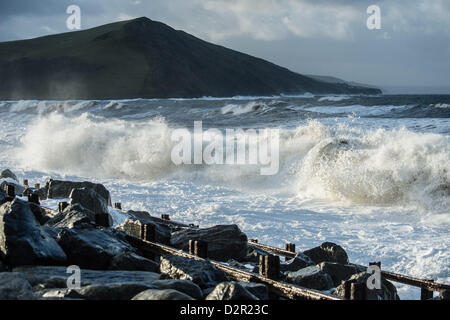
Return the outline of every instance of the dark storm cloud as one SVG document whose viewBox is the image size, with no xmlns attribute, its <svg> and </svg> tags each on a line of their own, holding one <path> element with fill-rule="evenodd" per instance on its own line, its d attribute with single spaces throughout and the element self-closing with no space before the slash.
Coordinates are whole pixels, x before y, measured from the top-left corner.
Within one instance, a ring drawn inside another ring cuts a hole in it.
<svg viewBox="0 0 450 320">
<path fill-rule="evenodd" d="M 346 79 L 377 84 L 450 86 L 450 1 L 446 0 L 229 0 L 80 0 L 76 1 L 56 0 L 1 0 L 0 5 L 0 41 L 22 39 L 60 32 L 67 32 L 65 24 L 67 18 L 66 9 L 69 4 L 78 4 L 82 11 L 82 28 L 84 29 L 115 21 L 144 16 L 167 23 L 177 29 L 181 29 L 207 40 L 267 59 L 301 73 L 322 74 L 338 76 Z M 382 12 L 382 30 L 370 30 L 366 29 L 367 7 L 372 4 L 379 4 Z"/>
</svg>

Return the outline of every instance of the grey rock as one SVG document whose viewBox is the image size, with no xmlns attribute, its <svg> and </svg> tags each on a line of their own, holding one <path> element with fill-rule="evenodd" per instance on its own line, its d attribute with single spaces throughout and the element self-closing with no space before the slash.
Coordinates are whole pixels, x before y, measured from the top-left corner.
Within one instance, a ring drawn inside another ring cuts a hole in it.
<svg viewBox="0 0 450 320">
<path fill-rule="evenodd" d="M 40 297 L 41 300 L 74 300 L 74 299 L 78 300 L 82 300 L 85 298 L 75 290 L 66 288 L 55 288 L 53 289 L 46 289 L 39 291 L 35 292 L 36 295 Z"/>
<path fill-rule="evenodd" d="M 202 299 L 203 296 L 202 291 L 199 286 L 192 282 L 188 280 L 159 280 L 154 282 L 154 285 L 159 289 L 173 289 L 182 292 L 195 299 Z"/>
<path fill-rule="evenodd" d="M 321 245 L 312 249 L 302 252 L 306 255 L 311 258 L 312 261 L 316 264 L 323 262 L 334 262 L 342 264 L 348 264 L 349 262 L 348 256 L 344 249 L 340 246 L 330 242 L 326 242 Z"/>
<path fill-rule="evenodd" d="M 241 286 L 260 300 L 269 300 L 269 291 L 267 286 L 263 284 L 259 283 L 247 282 L 238 282 Z"/>
<path fill-rule="evenodd" d="M 53 238 L 49 236 L 39 224 L 27 203 L 17 199 L 13 201 L 3 204 L 0 208 L 0 250 L 3 254 L 7 263 L 12 266 L 41 264 L 46 265 L 57 264 L 64 264 L 67 260 L 67 256 Z"/>
<path fill-rule="evenodd" d="M 114 270 L 123 270 L 138 271 L 142 271 L 159 272 L 159 264 L 153 261 L 140 256 L 134 253 L 130 252 L 126 252 L 113 256 L 112 260 L 110 264 L 109 269 Z"/>
<path fill-rule="evenodd" d="M 170 289 L 159 290 L 155 289 L 149 289 L 136 295 L 132 300 L 195 300 L 195 299 L 183 293 L 176 290 Z"/>
<path fill-rule="evenodd" d="M 9 178 L 14 180 L 18 182 L 19 182 L 18 178 L 17 177 L 11 170 L 7 169 L 3 170 L 0 174 L 0 178 L 6 179 Z"/>
<path fill-rule="evenodd" d="M 381 289 L 367 290 L 366 293 L 366 300 L 401 300 L 398 296 L 396 287 L 382 276 L 381 279 Z M 353 275 L 347 281 L 367 284 L 368 279 L 371 275 L 365 272 L 364 272 Z M 340 297 L 344 298 L 344 283 L 337 287 L 334 293 Z"/>
<path fill-rule="evenodd" d="M 69 205 L 79 204 L 83 207 L 89 210 L 95 214 L 108 214 L 108 206 L 107 201 L 92 189 L 86 188 L 77 188 L 72 190 L 69 197 L 70 199 Z"/>
<path fill-rule="evenodd" d="M 87 300 L 130 300 L 138 294 L 142 292 L 150 289 L 155 288 L 154 286 L 134 283 L 114 283 L 112 284 L 100 285 L 96 284 L 92 285 L 76 290 L 79 295 L 83 298 Z"/>
<path fill-rule="evenodd" d="M 72 229 L 76 227 L 81 227 L 95 223 L 95 214 L 91 211 L 83 207 L 79 204 L 75 204 L 73 205 L 69 205 L 64 211 L 59 213 L 51 219 L 47 221 L 45 225 L 55 228 L 67 228 Z"/>
<path fill-rule="evenodd" d="M 36 219 L 39 223 L 41 225 L 43 225 L 50 219 L 42 209 L 41 206 L 38 205 L 34 203 L 29 202 L 28 204 L 30 209 L 34 215 Z"/>
<path fill-rule="evenodd" d="M 55 180 L 49 180 L 46 184 L 47 195 L 49 199 L 65 199 L 69 197 L 73 189 L 77 189 L 84 188 L 93 190 L 96 193 L 103 198 L 107 206 L 111 206 L 111 199 L 109 191 L 101 184 L 97 184 L 89 182 L 78 182 Z"/>
<path fill-rule="evenodd" d="M 99 271 L 95 270 L 91 270 L 81 269 L 81 285 L 85 286 L 93 284 L 99 284 L 103 285 L 117 283 L 133 283 L 151 286 L 159 278 L 159 274 L 151 272 L 139 271 L 126 271 L 104 270 Z M 66 287 L 67 278 L 72 274 L 67 272 L 67 267 L 49 266 L 21 266 L 13 269 L 13 271 L 22 273 L 33 287 L 42 285 L 50 288 L 52 283 L 54 284 L 61 283 Z M 62 280 L 55 280 L 55 278 L 65 279 L 63 283 Z"/>
<path fill-rule="evenodd" d="M 213 291 L 207 296 L 205 300 L 260 300 L 251 293 L 240 284 L 237 282 L 224 282 L 217 285 Z"/>
<path fill-rule="evenodd" d="M 33 292 L 30 284 L 22 274 L 18 273 L 4 272 L 0 274 L 0 300 L 33 300 L 36 298 Z"/>
<path fill-rule="evenodd" d="M 145 266 L 151 265 L 152 263 L 143 259 L 145 258 L 136 257 L 136 252 L 134 248 L 126 242 L 124 235 L 118 231 L 107 229 L 85 228 L 83 229 L 78 228 L 74 229 L 63 229 L 59 234 L 57 240 L 59 244 L 67 254 L 69 264 L 80 266 L 82 268 L 97 270 L 105 270 L 109 269 L 122 270 L 140 270 Z"/>
<path fill-rule="evenodd" d="M 294 272 L 285 272 L 286 281 L 304 287 L 312 289 L 323 290 L 327 290 L 333 287 L 333 282 L 331 277 L 320 269 L 318 266 L 311 266 L 299 270 Z"/>
<path fill-rule="evenodd" d="M 208 258 L 220 261 L 226 261 L 230 259 L 234 259 L 239 261 L 244 259 L 247 254 L 247 236 L 235 225 L 219 225 L 210 228 L 200 229 L 191 228 L 172 233 L 171 240 L 170 242 L 172 246 L 187 251 L 189 247 L 189 240 L 200 240 L 208 243 Z"/>
<path fill-rule="evenodd" d="M 314 265 L 314 263 L 309 257 L 304 254 L 300 253 L 298 253 L 295 257 L 285 262 L 280 264 L 280 271 L 282 272 L 293 271 L 297 271 L 306 267 Z"/>
<path fill-rule="evenodd" d="M 342 282 L 347 280 L 355 274 L 362 272 L 362 270 L 353 265 L 346 265 L 337 263 L 327 262 L 321 262 L 318 266 L 321 270 L 329 275 L 332 279 L 335 287 L 339 286 Z"/>
<path fill-rule="evenodd" d="M 214 267 L 209 261 L 197 260 L 175 256 L 162 256 L 160 263 L 160 272 L 169 276 L 174 279 L 190 280 L 202 288 L 202 289 L 213 286 L 221 282 L 228 281 L 228 278 L 224 272 Z"/>
</svg>

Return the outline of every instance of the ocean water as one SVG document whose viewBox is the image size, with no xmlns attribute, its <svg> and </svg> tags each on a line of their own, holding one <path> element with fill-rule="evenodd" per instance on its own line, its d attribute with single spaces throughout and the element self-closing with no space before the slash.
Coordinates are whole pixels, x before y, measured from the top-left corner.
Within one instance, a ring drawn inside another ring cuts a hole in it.
<svg viewBox="0 0 450 320">
<path fill-rule="evenodd" d="M 50 178 L 97 181 L 104 184 L 111 192 L 114 202 L 122 202 L 123 209 L 146 210 L 155 215 L 170 214 L 173 220 L 206 226 L 235 223 L 250 237 L 271 245 L 282 246 L 287 242 L 295 242 L 298 249 L 307 249 L 327 241 L 336 242 L 346 249 L 352 262 L 366 264 L 371 261 L 382 261 L 383 269 L 450 284 L 450 96 L 439 95 L 377 96 L 317 96 L 307 94 L 299 96 L 215 98 L 192 99 L 97 101 L 0 101 L 0 168 L 10 168 L 22 179 L 27 178 L 32 183 L 43 183 Z M 259 167 L 250 165 L 174 165 L 171 160 L 171 151 L 175 143 L 171 139 L 172 132 L 180 127 L 193 131 L 194 121 L 202 121 L 204 129 L 280 128 L 280 167 L 278 175 L 259 176 Z M 418 299 L 420 290 L 398 284 L 400 298 Z M 123 218 L 117 212 L 115 220 Z M 55 200 L 46 205 L 55 206 Z"/>
</svg>

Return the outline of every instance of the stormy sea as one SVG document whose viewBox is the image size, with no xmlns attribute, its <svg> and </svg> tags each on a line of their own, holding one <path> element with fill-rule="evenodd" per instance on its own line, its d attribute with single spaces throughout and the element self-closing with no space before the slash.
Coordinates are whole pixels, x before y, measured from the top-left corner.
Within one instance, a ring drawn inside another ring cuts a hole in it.
<svg viewBox="0 0 450 320">
<path fill-rule="evenodd" d="M 298 96 L 254 97 L 149 100 L 145 99 L 108 101 L 0 101 L 0 168 L 10 168 L 21 179 L 43 184 L 50 178 L 100 182 L 110 190 L 114 202 L 121 202 L 124 209 L 145 210 L 155 215 L 170 214 L 172 220 L 206 226 L 235 223 L 251 238 L 258 238 L 260 242 L 280 247 L 289 242 L 296 243 L 298 250 L 314 247 L 325 241 L 336 242 L 346 249 L 352 262 L 363 264 L 373 261 L 382 261 L 383 269 L 422 278 L 431 278 L 448 284 L 450 279 L 450 95 L 378 95 L 334 96 L 305 94 Z M 183 128 L 193 131 L 194 121 L 202 121 L 204 129 L 252 129 L 279 128 L 279 173 L 269 176 L 261 176 L 257 165 L 176 165 L 171 161 L 171 151 L 176 143 L 171 138 L 173 130 Z M 400 298 L 418 299 L 420 289 L 398 285 Z M 112 210 L 116 224 L 126 219 L 126 215 Z M 56 202 L 44 201 L 43 205 L 56 208 Z"/>
</svg>

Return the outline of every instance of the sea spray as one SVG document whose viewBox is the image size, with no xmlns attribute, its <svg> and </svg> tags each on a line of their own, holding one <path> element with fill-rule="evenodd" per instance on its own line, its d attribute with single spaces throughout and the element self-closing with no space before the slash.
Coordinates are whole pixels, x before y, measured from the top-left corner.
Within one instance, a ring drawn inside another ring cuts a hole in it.
<svg viewBox="0 0 450 320">
<path fill-rule="evenodd" d="M 315 198 L 349 202 L 355 204 L 382 204 L 417 203 L 426 207 L 431 206 L 446 207 L 449 203 L 450 159 L 450 145 L 448 136 L 428 133 L 415 133 L 404 128 L 391 130 L 382 129 L 368 130 L 341 125 L 330 127 L 315 120 L 294 129 L 282 129 L 280 139 L 280 173 L 270 177 L 259 177 L 258 167 L 246 165 L 216 166 L 201 165 L 195 166 L 175 166 L 171 160 L 171 153 L 176 143 L 170 140 L 173 130 L 164 119 L 159 118 L 138 122 L 100 119 L 86 114 L 69 118 L 62 115 L 54 114 L 37 120 L 29 126 L 18 153 L 22 165 L 30 169 L 103 178 L 121 178 L 146 181 L 163 178 L 188 180 L 200 179 L 206 183 L 219 183 L 246 188 L 288 189 L 295 194 L 308 194 Z"/>
</svg>

